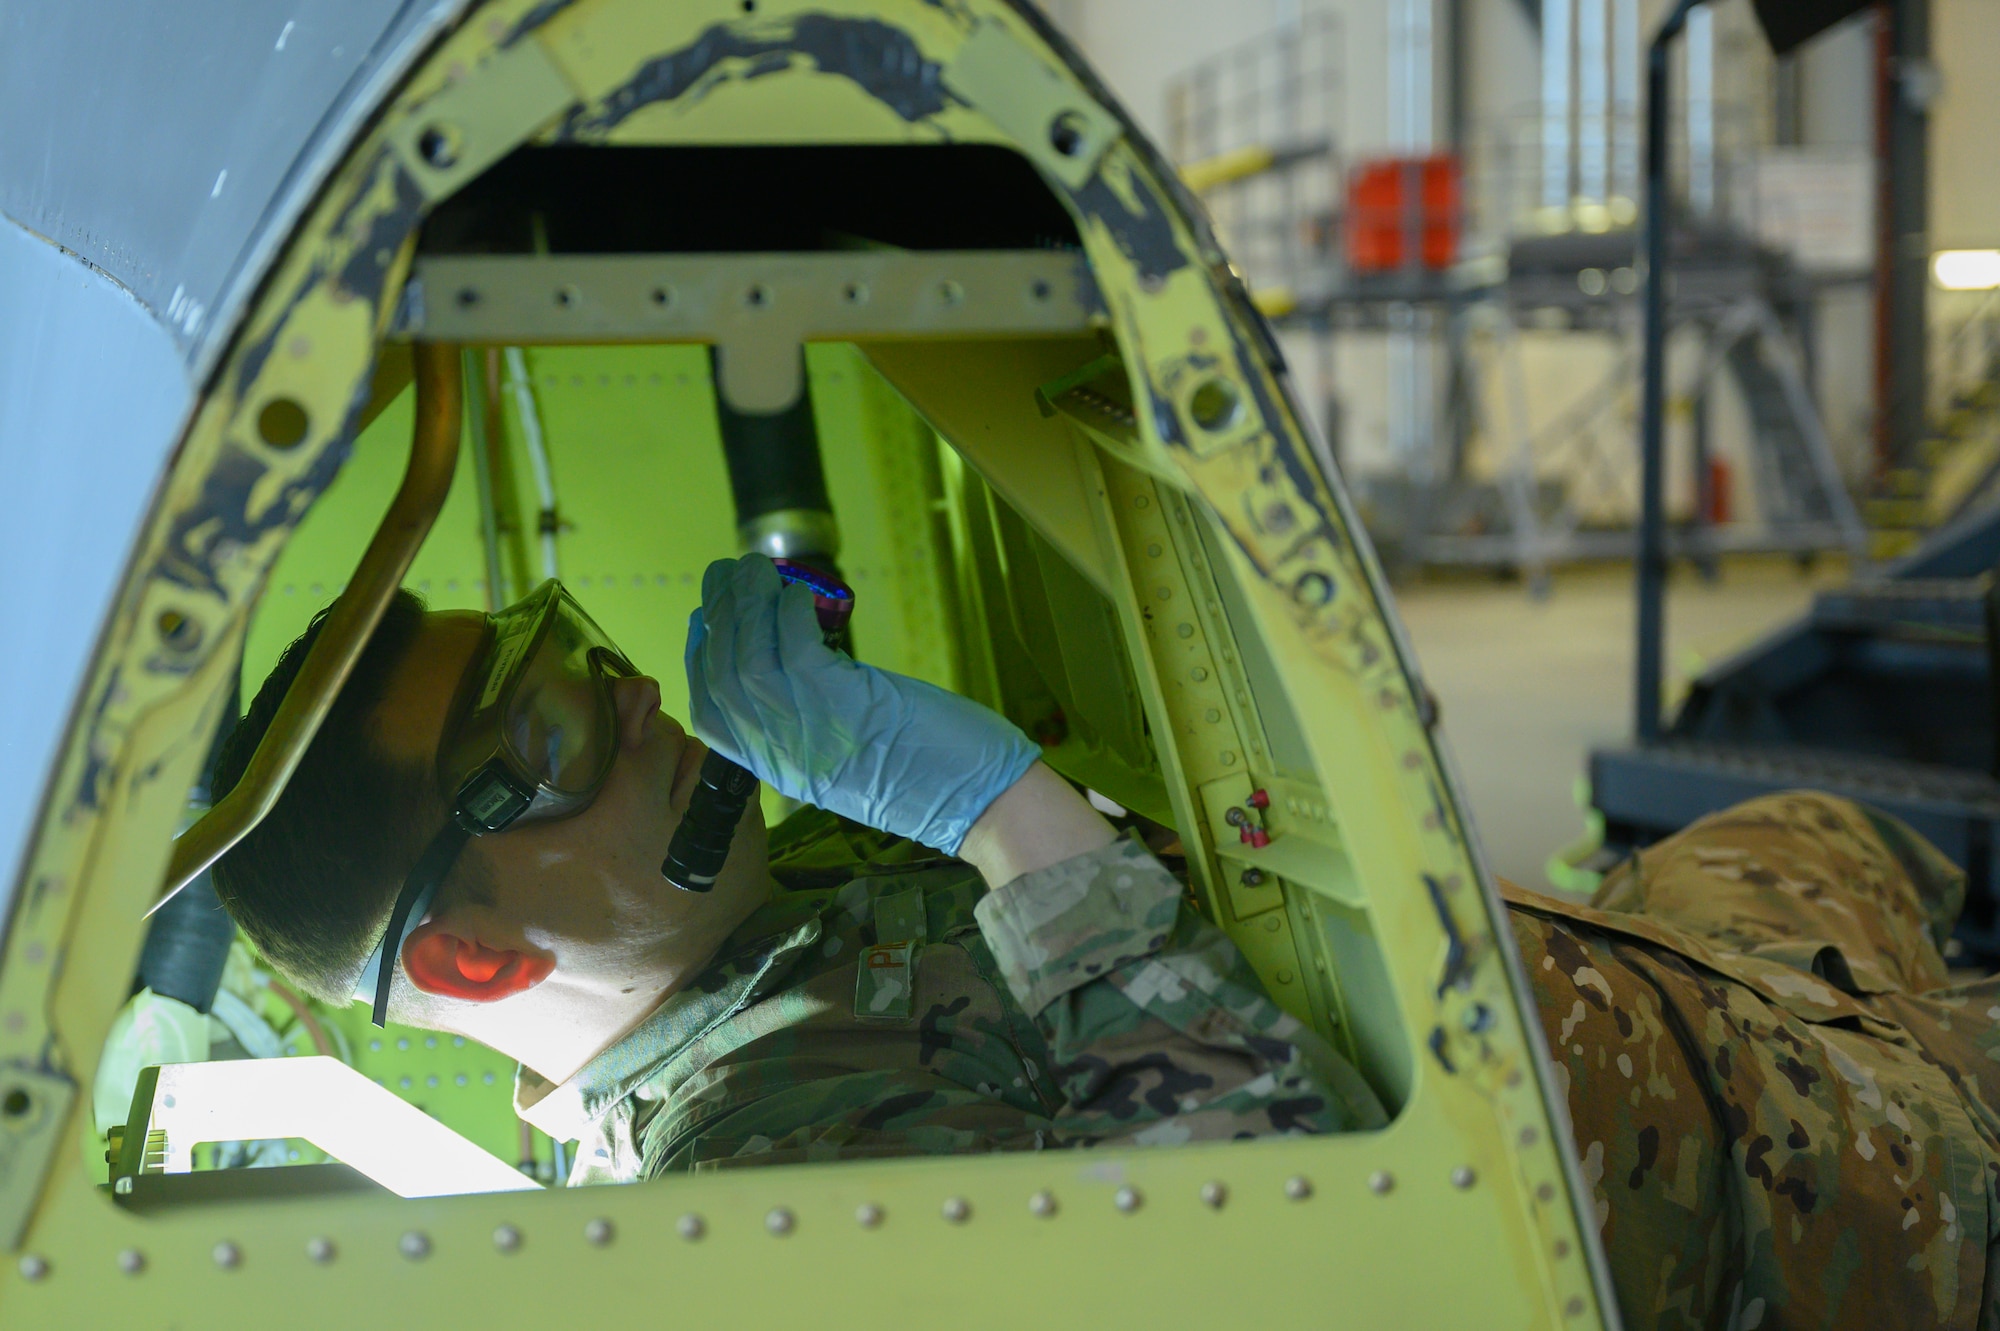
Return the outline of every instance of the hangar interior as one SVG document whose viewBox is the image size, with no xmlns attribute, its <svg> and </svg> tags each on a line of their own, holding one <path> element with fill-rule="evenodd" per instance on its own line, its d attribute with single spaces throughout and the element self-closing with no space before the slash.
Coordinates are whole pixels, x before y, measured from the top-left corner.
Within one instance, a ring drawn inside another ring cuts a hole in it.
<svg viewBox="0 0 2000 1331">
<path fill-rule="evenodd" d="M 12 273 L 78 261 L 167 327 L 153 455 L 114 518 L 120 554 L 78 592 L 67 658 L 11 666 L 47 703 L 25 789 L 6 965 L 0 1223 L 21 1253 L 22 1298 L 143 1306 L 137 1281 L 63 1293 L 63 1255 L 234 1273 L 267 1231 L 316 1267 L 348 1248 L 440 1309 L 458 1296 L 557 1307 L 556 1274 L 479 1265 L 542 1237 L 621 1262 L 712 1262 L 747 1281 L 796 1223 L 816 1279 L 872 1280 L 889 1260 L 812 1234 L 826 1216 L 944 1215 L 896 1253 L 942 1254 L 969 1215 L 1045 1216 L 1037 1163 L 999 1160 L 700 1178 L 584 1205 L 555 1199 L 576 1158 L 514 1113 L 515 1064 L 491 1050 L 296 993 L 221 913 L 204 871 L 279 790 L 396 584 L 438 609 L 496 610 L 558 577 L 685 716 L 681 650 L 708 561 L 754 549 L 836 570 L 854 592 L 853 655 L 979 701 L 1014 721 L 1094 804 L 1166 857 L 1277 1002 L 1357 1066 L 1394 1121 L 1338 1142 L 1233 1144 L 1075 1178 L 1073 1293 L 1135 1250 L 1116 1226 L 1155 1194 L 1175 1245 L 1237 1190 L 1232 1261 L 1310 1264 L 1327 1236 L 1288 1218 L 1334 1176 L 1402 1204 L 1391 1218 L 1340 1214 L 1342 1281 L 1414 1243 L 1457 1243 L 1464 1270 L 1366 1296 L 1401 1324 L 1465 1324 L 1488 1299 L 1525 1324 L 1618 1325 L 1492 877 L 1581 894 L 1624 855 L 1748 794 L 1805 784 L 1870 798 L 1905 816 L 1971 874 L 1957 965 L 1998 963 L 1995 660 L 2000 641 L 2000 209 L 1978 129 L 2000 111 L 2000 18 L 1977 0 L 1891 0 L 1802 35 L 1747 0 L 1310 0 L 647 4 L 401 7 L 370 36 L 326 16 L 258 36 L 258 56 L 370 40 L 311 145 L 262 188 L 232 267 L 195 292 L 165 260 L 123 258 L 111 226 L 0 151 Z M 331 626 L 239 789 L 208 789 L 213 747 L 286 647 L 336 597 Z M 101 331 L 47 334 L 50 359 L 86 365 Z M 201 192 L 228 197 L 227 143 L 201 159 Z M 10 441 L 41 422 L 0 404 Z"/>
</svg>

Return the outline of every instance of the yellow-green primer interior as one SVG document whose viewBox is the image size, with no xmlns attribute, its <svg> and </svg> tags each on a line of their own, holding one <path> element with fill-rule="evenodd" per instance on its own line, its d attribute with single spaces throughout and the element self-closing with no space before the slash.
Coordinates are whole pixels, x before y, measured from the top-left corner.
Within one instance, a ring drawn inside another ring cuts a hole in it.
<svg viewBox="0 0 2000 1331">
<path fill-rule="evenodd" d="M 0 1284 L 0 1312 L 40 1325 L 175 1318 L 258 1326 L 313 1285 L 311 1315 L 348 1326 L 394 1301 L 398 1317 L 514 1322 L 663 1315 L 765 1319 L 809 1307 L 833 1325 L 948 1311 L 969 1324 L 1152 1319 L 1227 1321 L 1346 1317 L 1368 1325 L 1583 1325 L 1611 1320 L 1586 1261 L 1591 1246 L 1497 903 L 1477 869 L 1366 549 L 1316 465 L 1243 300 L 1157 172 L 1032 24 L 994 0 L 945 5 L 882 2 L 821 7 L 903 33 L 962 93 L 919 124 L 806 61 L 625 116 L 593 142 L 928 141 L 935 135 L 1018 146 L 1073 209 L 1106 316 L 1093 336 L 1018 340 L 911 339 L 813 348 L 811 378 L 866 658 L 952 685 L 1036 729 L 1060 706 L 1067 731 L 1051 760 L 1080 781 L 1179 830 L 1202 903 L 1244 948 L 1277 999 L 1346 1047 L 1399 1113 L 1384 1132 L 1209 1147 L 809 1166 L 566 1193 L 395 1201 L 366 1196 L 211 1203 L 135 1217 L 91 1185 L 94 1134 L 71 1127 L 30 1197 L 22 1240 L 63 1270 L 104 1271 L 122 1245 L 145 1245 L 151 1284 L 100 1276 Z M 601 109 L 649 52 L 677 50 L 712 24 L 780 25 L 791 8 L 601 0 L 549 14 L 521 2 L 485 5 L 398 92 L 302 228 L 191 425 L 100 659 L 36 856 L 0 971 L 0 1045 L 50 1044 L 70 1078 L 84 1080 L 125 987 L 178 808 L 239 667 L 248 683 L 327 596 L 380 511 L 406 445 L 407 408 L 384 412 L 316 503 L 223 552 L 190 538 L 230 459 L 262 468 L 246 506 L 308 496 L 381 343 L 412 250 L 381 251 L 379 283 L 357 292 L 341 267 L 407 211 L 396 173 L 438 100 L 451 95 L 490 163 L 569 98 Z M 686 347 L 549 347 L 530 354 L 562 498 L 562 570 L 604 625 L 669 688 L 702 564 L 735 550 L 702 351 Z M 483 561 L 464 475 L 411 578 L 439 605 L 482 605 Z M 1047 157 L 1034 97 L 1074 104 L 1094 135 L 1089 173 Z M 315 427 L 293 448 L 267 448 L 250 424 L 277 393 L 301 401 Z M 1245 850 L 1221 816 L 1258 786 L 1271 791 L 1271 847 Z M 1115 351 L 1095 398 L 1037 393 Z M 166 670 L 156 634 L 169 609 L 198 628 Z M 302 1257 L 308 1237 L 332 1235 L 342 1258 L 330 1273 Z M 1024 1199 L 1042 1187 L 1061 1197 L 1060 1220 L 1029 1216 Z M 1134 251 L 1134 217 L 1177 257 Z M 761 1222 L 778 1205 L 800 1218 L 783 1240 Z M 944 1197 L 968 1199 L 974 1224 L 939 1219 Z M 864 1232 L 851 1219 L 866 1200 L 891 1221 Z M 528 1234 L 520 1250 L 495 1249 L 496 1223 Z M 166 574 L 194 559 L 212 593 Z M 251 1255 L 223 1269 L 209 1257 L 222 1240 Z M 1136 1211 L 1110 1205 L 1121 1185 L 1147 1199 Z M 413 1229 L 426 1236 L 423 1262 L 401 1255 Z M 705 1217 L 698 1245 L 681 1236 L 685 1214 Z"/>
<path fill-rule="evenodd" d="M 1174 818 L 1112 602 L 953 450 L 851 344 L 811 344 L 806 358 L 817 429 L 842 539 L 842 570 L 858 593 L 857 652 L 867 661 L 979 698 L 1048 743 L 1049 760 L 1070 776 L 1171 826 Z M 560 574 L 641 668 L 657 674 L 669 713 L 687 716 L 681 651 L 706 564 L 738 549 L 707 356 L 700 346 L 541 347 L 525 353 L 563 521 L 557 545 Z M 1302 959 L 1276 882 L 1237 890 L 1215 909 L 1280 1000 L 1368 1067 L 1387 1103 L 1398 1104 L 1409 1088 L 1407 1044 L 1362 910 L 1306 909 L 1347 963 L 1333 968 Z M 413 388 L 405 388 L 358 437 L 352 455 L 280 556 L 246 638 L 241 690 L 250 698 L 285 646 L 338 591 L 393 493 L 409 450 Z M 356 1007 L 321 1016 L 342 1026 L 358 1068 L 506 1159 L 515 1159 L 520 1132 L 505 1080 L 489 1077 L 497 1056 L 415 1029 L 370 1030 Z M 470 417 L 452 493 L 405 580 L 434 609 L 490 609 Z M 1247 636 L 1234 709 L 1248 768 L 1310 787 L 1312 767 L 1254 636 Z M 540 578 L 534 507 L 514 398 L 507 393 L 499 431 L 513 465 L 495 469 L 505 600 Z M 1233 582 L 1209 611 L 1212 633 L 1248 612 Z M 1276 701 L 1282 724 L 1269 735 L 1249 700 L 1255 695 Z M 1346 1013 L 1361 1013 L 1363 1059 Z M 476 384 L 481 357 L 471 353 L 466 368 Z M 1213 533 L 1199 551 L 1214 567 Z"/>
</svg>

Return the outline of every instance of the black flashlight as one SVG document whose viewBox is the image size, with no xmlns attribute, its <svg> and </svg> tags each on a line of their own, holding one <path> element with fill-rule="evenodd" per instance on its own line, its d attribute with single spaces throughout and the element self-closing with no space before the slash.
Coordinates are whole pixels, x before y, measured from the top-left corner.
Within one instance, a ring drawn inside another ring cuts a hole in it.
<svg viewBox="0 0 2000 1331">
<path fill-rule="evenodd" d="M 660 870 L 669 883 L 687 892 L 711 891 L 726 859 L 737 826 L 758 782 L 752 773 L 713 749 L 703 761 L 696 786 Z M 854 605 L 854 593 L 844 582 L 821 570 L 782 557 L 773 561 L 784 582 L 802 584 L 813 590 L 816 615 L 826 644 L 837 650 L 844 649 L 847 627 Z"/>
</svg>

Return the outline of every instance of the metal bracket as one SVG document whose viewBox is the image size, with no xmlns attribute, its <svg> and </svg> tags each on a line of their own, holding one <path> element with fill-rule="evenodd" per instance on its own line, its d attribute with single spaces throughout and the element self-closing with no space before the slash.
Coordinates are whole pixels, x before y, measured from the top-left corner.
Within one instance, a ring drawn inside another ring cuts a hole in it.
<svg viewBox="0 0 2000 1331">
<path fill-rule="evenodd" d="M 433 202 L 450 195 L 578 101 L 577 93 L 537 40 L 525 40 L 504 51 L 435 95 L 393 132 L 389 140 L 411 176 Z"/>
<path fill-rule="evenodd" d="M 1073 190 L 1081 188 L 1092 177 L 1104 153 L 1121 134 L 1119 122 L 1015 36 L 1004 24 L 989 19 L 974 30 L 944 74 L 945 83 L 1001 128 L 1038 167 Z"/>
<path fill-rule="evenodd" d="M 65 1075 L 28 1068 L 18 1064 L 0 1065 L 0 1237 L 8 1251 L 18 1250 L 52 1162 L 63 1126 L 67 1123 L 77 1093 L 75 1084 Z"/>
<path fill-rule="evenodd" d="M 787 407 L 800 393 L 799 343 L 811 340 L 1074 335 L 1090 328 L 1101 312 L 1082 256 L 1064 251 L 882 251 L 788 253 L 511 256 L 435 256 L 418 258 L 412 284 L 423 288 L 424 300 L 408 304 L 391 336 L 476 343 L 567 344 L 596 342 L 711 341 L 720 348 L 721 390 L 739 412 L 774 412 Z"/>
<path fill-rule="evenodd" d="M 1230 808 L 1244 806 L 1253 784 L 1249 775 L 1241 773 L 1203 784 L 1200 791 L 1235 918 L 1244 920 L 1282 905 L 1281 882 L 1291 882 L 1348 907 L 1365 907 L 1366 903 L 1326 807 L 1325 797 L 1316 787 L 1275 778 L 1265 784 L 1272 806 L 1265 819 L 1271 838 L 1262 848 L 1242 843 L 1227 817 Z"/>
</svg>

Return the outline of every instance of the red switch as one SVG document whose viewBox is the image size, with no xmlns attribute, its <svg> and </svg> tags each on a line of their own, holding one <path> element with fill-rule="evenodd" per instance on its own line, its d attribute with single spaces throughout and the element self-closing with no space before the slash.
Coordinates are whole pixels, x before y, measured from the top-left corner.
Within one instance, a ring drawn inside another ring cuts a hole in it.
<svg viewBox="0 0 2000 1331">
<path fill-rule="evenodd" d="M 1260 827 L 1255 828 L 1246 828 L 1244 838 L 1253 848 L 1261 849 L 1269 845 L 1271 841 L 1269 833 Z"/>
<path fill-rule="evenodd" d="M 1270 798 L 1268 793 L 1265 789 L 1259 788 L 1253 791 L 1246 801 L 1251 807 L 1260 810 L 1267 809 L 1270 805 Z"/>
</svg>

